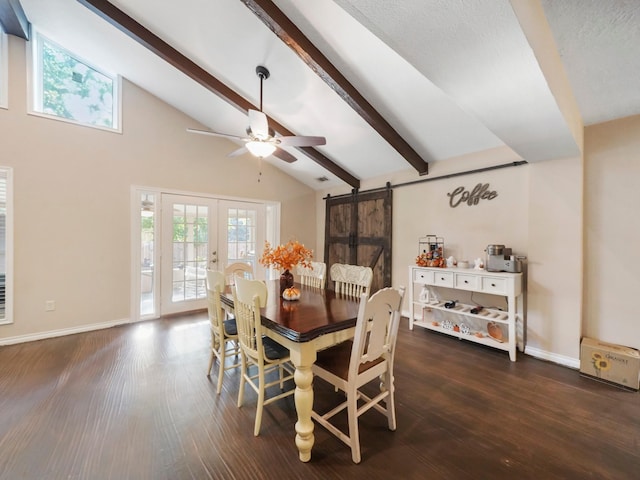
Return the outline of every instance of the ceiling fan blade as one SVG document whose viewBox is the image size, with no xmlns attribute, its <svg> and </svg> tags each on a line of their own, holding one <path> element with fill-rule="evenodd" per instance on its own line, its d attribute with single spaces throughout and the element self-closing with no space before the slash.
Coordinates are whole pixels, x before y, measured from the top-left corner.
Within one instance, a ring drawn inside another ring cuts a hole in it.
<svg viewBox="0 0 640 480">
<path fill-rule="evenodd" d="M 284 150 L 279 148 L 276 148 L 272 155 L 286 162 L 291 163 L 297 161 L 296 157 Z"/>
<path fill-rule="evenodd" d="M 300 147 L 309 146 L 326 145 L 326 138 L 319 136 L 284 136 L 282 137 L 276 137 L 276 141 L 283 146 L 289 146 Z"/>
<path fill-rule="evenodd" d="M 229 157 L 235 157 L 243 154 L 248 153 L 247 147 L 243 146 L 238 149 L 233 151 L 226 156 Z"/>
<path fill-rule="evenodd" d="M 212 131 L 187 128 L 187 132 L 192 133 L 221 137 L 230 138 L 246 141 L 249 140 L 244 137 L 239 136 L 235 135 L 216 132 Z"/>
<path fill-rule="evenodd" d="M 252 133 L 256 138 L 261 139 L 267 139 L 269 136 L 268 122 L 266 114 L 261 111 L 250 109 L 248 110 L 249 124 Z"/>
</svg>

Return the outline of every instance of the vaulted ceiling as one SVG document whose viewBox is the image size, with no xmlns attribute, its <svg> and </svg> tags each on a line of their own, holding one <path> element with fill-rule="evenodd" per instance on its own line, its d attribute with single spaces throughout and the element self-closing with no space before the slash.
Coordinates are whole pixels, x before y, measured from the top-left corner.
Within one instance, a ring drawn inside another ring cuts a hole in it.
<svg viewBox="0 0 640 480">
<path fill-rule="evenodd" d="M 254 69 L 264 64 L 272 74 L 264 83 L 263 108 L 279 134 L 322 135 L 328 140 L 325 146 L 289 150 L 298 160 L 290 164 L 272 157 L 268 161 L 316 190 L 345 184 L 357 187 L 362 180 L 412 168 L 416 177 L 427 174 L 428 164 L 498 147 L 507 147 L 529 163 L 579 154 L 575 123 L 591 124 L 640 113 L 640 2 L 633 0 L 396 0 L 392 1 L 348 0 L 188 0 L 159 2 L 155 0 L 19 0 L 28 19 L 37 30 L 82 57 L 128 79 L 194 119 L 183 127 L 204 127 L 242 136 L 247 125 L 246 109 L 259 105 L 259 81 Z M 192 135 L 190 141 L 219 145 L 217 138 Z M 238 147 L 229 141 L 229 153 Z M 241 156 L 228 161 L 244 161 Z"/>
</svg>

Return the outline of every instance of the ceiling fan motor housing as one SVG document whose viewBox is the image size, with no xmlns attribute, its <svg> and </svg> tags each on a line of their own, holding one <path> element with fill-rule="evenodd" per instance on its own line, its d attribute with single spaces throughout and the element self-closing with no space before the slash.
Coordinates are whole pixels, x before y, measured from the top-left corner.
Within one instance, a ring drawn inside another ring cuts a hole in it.
<svg viewBox="0 0 640 480">
<path fill-rule="evenodd" d="M 270 75 L 270 74 L 269 70 L 265 67 L 259 64 L 256 68 L 256 74 L 262 79 L 268 79 Z"/>
</svg>

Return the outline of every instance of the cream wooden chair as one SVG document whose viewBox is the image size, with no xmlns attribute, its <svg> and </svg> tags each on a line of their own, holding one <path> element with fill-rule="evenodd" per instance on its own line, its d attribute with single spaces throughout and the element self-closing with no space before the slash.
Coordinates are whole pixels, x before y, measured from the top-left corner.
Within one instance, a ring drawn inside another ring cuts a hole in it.
<svg viewBox="0 0 640 480">
<path fill-rule="evenodd" d="M 402 303 L 405 291 L 404 286 L 398 289 L 386 288 L 380 290 L 367 300 L 367 294 L 362 294 L 354 339 L 335 346 L 318 353 L 317 361 L 313 366 L 313 374 L 346 393 L 346 401 L 330 411 L 322 415 L 312 411 L 312 418 L 331 432 L 351 448 L 353 461 L 358 464 L 361 460 L 358 423 L 358 417 L 373 407 L 387 416 L 388 428 L 392 431 L 396 429 L 396 418 L 395 414 L 393 364 Z M 332 417 L 346 408 L 348 415 L 348 436 L 329 421 Z M 359 388 L 378 379 L 382 380 L 379 394 L 371 398 L 361 392 Z M 380 405 L 383 399 L 386 406 Z"/>
<path fill-rule="evenodd" d="M 322 262 L 311 262 L 311 268 L 298 265 L 296 269 L 296 273 L 299 279 L 299 283 L 306 285 L 323 289 L 325 288 L 326 280 L 326 264 Z"/>
<path fill-rule="evenodd" d="M 221 393 L 224 371 L 239 367 L 241 364 L 239 360 L 230 365 L 225 364 L 227 357 L 240 354 L 236 323 L 235 319 L 224 320 L 224 315 L 220 297 L 225 288 L 225 276 L 221 271 L 206 270 L 207 286 L 208 314 L 209 315 L 211 334 L 211 352 L 207 375 L 210 376 L 214 361 L 217 358 L 219 365 L 217 388 L 217 394 Z"/>
<path fill-rule="evenodd" d="M 225 276 L 227 285 L 235 285 L 235 276 L 240 276 L 247 279 L 254 279 L 254 272 L 253 267 L 251 264 L 243 262 L 236 262 L 228 265 L 227 266 L 224 271 Z"/>
<path fill-rule="evenodd" d="M 290 361 L 288 349 L 262 334 L 262 328 L 260 314 L 260 308 L 266 306 L 267 294 L 265 282 L 237 277 L 234 292 L 234 308 L 241 350 L 242 372 L 238 400 L 238 407 L 242 407 L 245 383 L 249 384 L 258 395 L 258 399 L 254 431 L 254 435 L 258 436 L 260 430 L 263 406 L 294 393 L 295 384 L 288 390 L 265 400 L 266 389 L 278 384 L 283 391 L 285 381 L 293 379 L 294 368 Z M 278 379 L 267 383 L 265 379 L 266 374 L 274 370 L 278 370 Z M 248 368 L 253 365 L 258 369 L 257 375 L 250 375 Z"/>
<path fill-rule="evenodd" d="M 371 284 L 373 279 L 373 272 L 370 267 L 366 267 L 353 265 L 341 264 L 336 263 L 331 266 L 330 271 L 330 279 L 335 282 L 335 289 L 336 293 L 359 297 L 364 293 L 370 293 Z"/>
</svg>

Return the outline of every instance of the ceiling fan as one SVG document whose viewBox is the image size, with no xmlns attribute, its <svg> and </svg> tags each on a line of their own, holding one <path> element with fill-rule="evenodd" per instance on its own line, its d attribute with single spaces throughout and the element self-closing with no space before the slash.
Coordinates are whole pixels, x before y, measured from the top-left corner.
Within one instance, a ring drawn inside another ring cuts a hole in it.
<svg viewBox="0 0 640 480">
<path fill-rule="evenodd" d="M 314 136 L 276 136 L 273 130 L 269 128 L 266 114 L 262 111 L 263 81 L 269 78 L 270 72 L 266 67 L 258 65 L 256 69 L 256 73 L 260 79 L 260 110 L 248 109 L 249 125 L 246 130 L 248 136 L 244 137 L 206 130 L 187 128 L 188 132 L 229 138 L 246 142 L 242 147 L 228 154 L 229 157 L 238 156 L 248 151 L 255 156 L 262 158 L 272 155 L 289 163 L 296 161 L 294 156 L 280 147 L 284 146 L 301 147 L 317 146 L 326 144 L 326 137 Z"/>
</svg>

